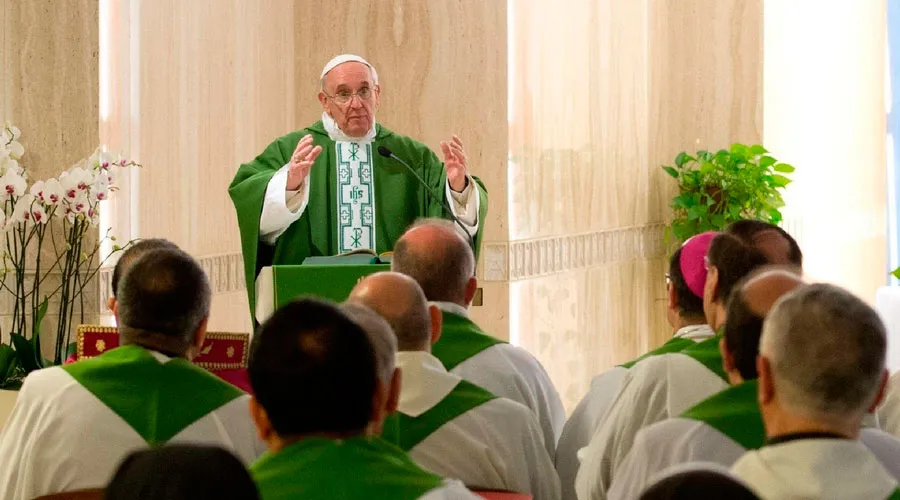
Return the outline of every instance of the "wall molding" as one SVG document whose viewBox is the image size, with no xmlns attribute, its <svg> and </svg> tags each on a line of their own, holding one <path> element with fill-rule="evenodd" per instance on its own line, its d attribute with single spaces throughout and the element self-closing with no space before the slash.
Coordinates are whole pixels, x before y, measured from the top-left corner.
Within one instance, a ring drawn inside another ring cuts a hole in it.
<svg viewBox="0 0 900 500">
<path fill-rule="evenodd" d="M 481 277 L 486 282 L 518 281 L 621 262 L 657 258 L 665 255 L 664 235 L 665 225 L 660 223 L 646 226 L 623 228 L 570 235 L 505 242 L 485 242 L 482 252 Z M 197 257 L 198 261 L 208 276 L 213 295 L 245 291 L 242 253 L 238 252 Z M 100 303 L 102 309 L 111 295 L 112 266 L 100 271 Z"/>
</svg>

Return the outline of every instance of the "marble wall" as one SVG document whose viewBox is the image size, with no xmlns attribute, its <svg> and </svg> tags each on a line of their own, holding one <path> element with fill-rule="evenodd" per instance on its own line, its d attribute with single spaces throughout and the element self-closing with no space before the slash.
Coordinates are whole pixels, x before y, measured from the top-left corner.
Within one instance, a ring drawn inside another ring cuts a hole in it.
<svg viewBox="0 0 900 500">
<path fill-rule="evenodd" d="M 21 162 L 33 179 L 54 177 L 77 161 L 91 154 L 99 144 L 98 125 L 98 0 L 0 0 L 0 123 L 10 121 L 22 130 L 21 142 L 27 151 Z M 99 308 L 95 287 L 89 287 L 85 295 L 85 321 L 96 322 Z M 5 336 L 13 307 L 11 296 L 4 292 L 0 296 L 0 330 Z M 55 329 L 56 317 L 53 313 L 56 309 L 54 300 L 43 326 L 47 336 Z M 49 355 L 53 339 L 44 336 L 44 354 Z"/>
<path fill-rule="evenodd" d="M 662 343 L 672 333 L 664 318 L 666 254 L 662 234 L 674 185 L 659 167 L 684 150 L 727 147 L 733 141 L 761 141 L 762 101 L 762 0 L 651 0 L 639 2 L 570 0 L 566 9 L 538 0 L 511 1 L 510 48 L 510 260 L 513 272 L 511 287 L 511 336 L 543 360 L 570 410 L 584 394 L 592 375 Z"/>
</svg>

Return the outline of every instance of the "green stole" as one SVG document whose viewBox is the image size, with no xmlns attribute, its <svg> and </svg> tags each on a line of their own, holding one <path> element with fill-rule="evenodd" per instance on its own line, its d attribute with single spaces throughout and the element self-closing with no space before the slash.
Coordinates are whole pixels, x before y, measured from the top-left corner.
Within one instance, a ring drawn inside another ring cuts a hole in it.
<svg viewBox="0 0 900 500">
<path fill-rule="evenodd" d="M 735 386 L 730 387 L 708 398 L 682 413 L 681 417 L 702 422 L 718 430 L 748 450 L 761 448 L 765 442 L 765 429 L 757 401 L 757 392 L 758 384 L 757 380 L 749 380 Z"/>
<path fill-rule="evenodd" d="M 240 166 L 228 190 L 237 212 L 251 316 L 255 307 L 255 279 L 261 267 L 284 264 L 300 265 L 306 257 L 335 255 L 339 253 L 342 235 L 338 234 L 342 222 L 338 193 L 341 172 L 336 145 L 320 121 L 305 129 L 293 132 L 275 140 L 253 160 Z M 441 161 L 428 147 L 410 138 L 396 134 L 378 123 L 375 138 L 368 149 L 374 178 L 365 184 L 374 188 L 369 194 L 375 205 L 372 223 L 376 230 L 373 250 L 379 253 L 392 250 L 395 242 L 415 219 L 423 217 L 449 217 L 440 200 L 434 200 L 404 166 L 397 162 L 374 153 L 379 146 L 386 146 L 418 172 L 433 191 L 445 198 L 446 173 Z M 311 134 L 315 145 L 323 149 L 309 172 L 310 197 L 303 215 L 281 235 L 274 246 L 261 243 L 259 237 L 259 224 L 268 183 L 276 172 L 289 162 L 297 143 L 305 134 Z M 479 189 L 480 205 L 478 220 L 482 222 L 475 237 L 476 251 L 480 246 L 488 204 L 487 192 L 482 182 L 475 177 Z"/>
<path fill-rule="evenodd" d="M 487 334 L 468 318 L 454 313 L 442 311 L 443 319 L 442 334 L 437 343 L 432 346 L 432 354 L 439 359 L 448 371 L 452 371 L 456 366 L 490 347 L 499 344 L 505 344 L 505 342 Z"/>
<path fill-rule="evenodd" d="M 899 488 L 895 490 L 894 491 L 886 500 L 900 500 L 900 488 Z"/>
<path fill-rule="evenodd" d="M 728 377 L 724 370 L 721 352 L 719 348 L 719 344 L 722 338 L 722 334 L 718 334 L 708 339 L 694 344 L 679 352 L 690 357 L 704 366 L 719 377 L 728 382 Z"/>
<path fill-rule="evenodd" d="M 382 437 L 407 452 L 416 446 L 448 422 L 481 405 L 496 398 L 495 395 L 465 380 L 461 380 L 448 395 L 433 407 L 417 417 L 408 416 L 398 411 L 388 417 L 385 423 Z"/>
<path fill-rule="evenodd" d="M 124 345 L 108 351 L 102 355 L 60 367 L 81 385 L 126 422 L 151 446 L 164 444 L 188 426 L 220 407 L 243 395 L 242 391 L 184 359 L 174 358 L 164 363 L 159 362 L 147 349 L 134 345 Z"/>
<path fill-rule="evenodd" d="M 674 337 L 661 346 L 644 354 L 633 360 L 618 366 L 629 369 L 639 362 L 647 358 L 673 352 L 679 352 L 695 344 L 695 342 L 689 339 Z"/>
<path fill-rule="evenodd" d="M 444 479 L 420 468 L 401 450 L 380 438 L 368 438 L 360 436 L 342 440 L 336 440 L 320 437 L 305 438 L 274 453 L 266 453 L 250 467 L 251 474 L 257 485 L 262 500 L 330 499 L 384 499 L 413 500 L 442 485 Z"/>
</svg>

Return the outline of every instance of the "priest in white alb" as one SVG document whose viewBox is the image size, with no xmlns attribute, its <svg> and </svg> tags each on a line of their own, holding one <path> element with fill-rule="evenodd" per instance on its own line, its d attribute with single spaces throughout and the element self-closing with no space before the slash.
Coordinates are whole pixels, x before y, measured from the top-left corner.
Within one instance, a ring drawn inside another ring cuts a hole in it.
<svg viewBox="0 0 900 500">
<path fill-rule="evenodd" d="M 888 376 L 886 368 L 887 332 L 877 313 L 860 299 L 833 285 L 816 284 L 802 287 L 780 300 L 766 318 L 760 343 L 760 355 L 757 361 L 759 384 L 757 395 L 768 441 L 762 448 L 747 452 L 730 469 L 762 498 L 813 498 L 825 500 L 900 499 L 897 481 L 859 439 L 863 418 L 880 402 Z M 900 461 L 900 454 L 891 461 Z"/>
<path fill-rule="evenodd" d="M 188 361 L 203 343 L 212 294 L 203 270 L 190 256 L 174 248 L 150 250 L 130 266 L 120 283 L 116 311 L 122 345 L 97 357 L 32 372 L 25 380 L 9 420 L 0 434 L 0 498 L 7 500 L 28 500 L 44 495 L 106 486 L 122 459 L 134 450 L 171 443 L 200 443 L 225 447 L 248 465 L 266 449 L 258 437 L 248 410 L 249 395 Z"/>
<path fill-rule="evenodd" d="M 529 494 L 536 500 L 556 500 L 560 498 L 559 481 L 535 415 L 525 406 L 493 394 L 448 372 L 438 359 L 431 354 L 431 345 L 439 340 L 441 333 L 441 311 L 435 306 L 429 306 L 420 287 L 412 278 L 398 273 L 384 272 L 365 277 L 352 291 L 346 307 L 362 304 L 356 308 L 382 317 L 385 321 L 366 321 L 366 315 L 349 309 L 344 311 L 373 334 L 390 335 L 378 326 L 393 328 L 398 343 L 397 364 L 402 376 L 398 410 L 385 421 L 383 438 L 396 444 L 425 468 L 446 477 L 457 478 L 472 489 L 501 490 Z"/>
</svg>

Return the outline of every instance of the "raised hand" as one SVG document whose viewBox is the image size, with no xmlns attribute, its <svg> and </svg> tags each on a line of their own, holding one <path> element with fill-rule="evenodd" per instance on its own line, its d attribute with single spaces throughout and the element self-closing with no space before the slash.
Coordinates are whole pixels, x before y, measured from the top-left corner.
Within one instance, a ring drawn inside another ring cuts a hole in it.
<svg viewBox="0 0 900 500">
<path fill-rule="evenodd" d="M 322 151 L 321 146 L 313 146 L 313 138 L 310 134 L 306 134 L 298 143 L 291 157 L 287 180 L 286 189 L 293 191 L 298 189 L 308 174 L 316 159 Z"/>
<path fill-rule="evenodd" d="M 455 134 L 450 141 L 443 141 L 440 143 L 444 158 L 444 164 L 451 189 L 457 192 L 461 192 L 466 188 L 467 165 L 467 158 L 461 141 Z"/>
</svg>

